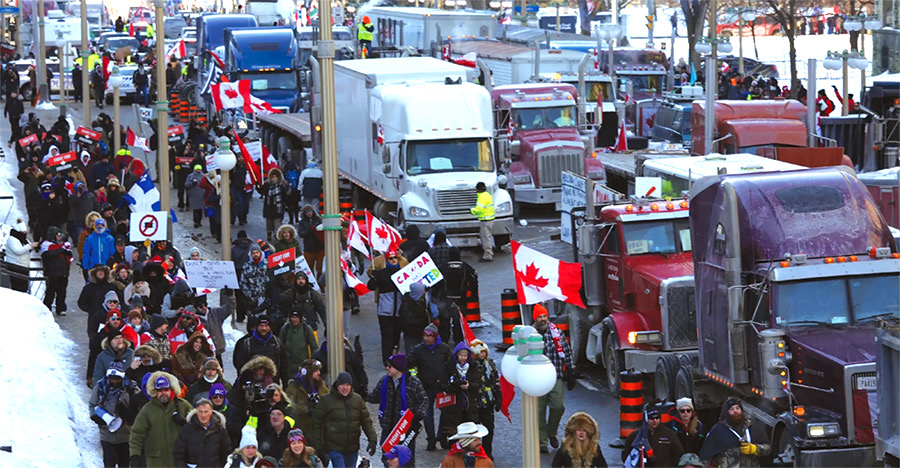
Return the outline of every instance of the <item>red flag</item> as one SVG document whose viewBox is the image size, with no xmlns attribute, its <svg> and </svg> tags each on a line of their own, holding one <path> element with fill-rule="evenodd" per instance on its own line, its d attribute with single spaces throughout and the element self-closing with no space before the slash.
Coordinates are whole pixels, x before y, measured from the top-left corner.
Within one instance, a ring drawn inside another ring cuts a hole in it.
<svg viewBox="0 0 900 468">
<path fill-rule="evenodd" d="M 615 146 L 613 149 L 614 152 L 620 152 L 627 151 L 628 147 L 627 146 L 627 142 L 625 126 L 623 122 L 620 126 L 617 141 Z"/>
<path fill-rule="evenodd" d="M 233 131 L 233 134 L 239 146 L 242 157 L 247 167 L 248 176 L 250 177 L 253 184 L 258 185 L 262 183 L 262 179 L 259 168 L 253 160 L 246 148 L 243 142 L 240 138 L 237 133 Z"/>
<path fill-rule="evenodd" d="M 474 333 L 471 329 L 467 321 L 463 315 L 461 309 L 459 312 L 461 326 L 466 343 L 469 343 L 477 339 Z"/>
<path fill-rule="evenodd" d="M 511 419 L 509 411 L 509 407 L 515 396 L 515 387 L 510 383 L 501 375 L 500 382 L 501 391 L 502 395 L 502 400 L 501 413 L 508 418 L 511 423 Z"/>
<path fill-rule="evenodd" d="M 380 146 L 384 144 L 384 130 L 383 125 L 379 123 L 378 125 L 377 142 Z"/>
<path fill-rule="evenodd" d="M 362 253 L 367 258 L 371 259 L 370 253 L 367 247 L 368 240 L 360 231 L 358 223 L 354 220 L 350 218 L 347 234 L 347 241 L 348 253 L 350 248 L 352 248 Z"/>
<path fill-rule="evenodd" d="M 262 154 L 262 159 L 261 164 L 263 169 L 263 173 L 267 174 L 271 169 L 276 168 L 280 169 L 279 165 L 276 158 L 270 153 L 266 146 L 261 144 Z"/>
<path fill-rule="evenodd" d="M 524 246 L 513 240 L 511 242 L 513 254 L 513 264 L 515 272 L 518 300 L 520 304 L 532 304 L 552 299 L 557 299 L 585 308 L 581 298 L 582 278 L 582 271 L 581 264 L 564 262 Z"/>
<path fill-rule="evenodd" d="M 514 139 L 513 136 L 515 127 L 513 118 L 511 112 L 509 116 L 508 127 L 508 139 L 511 143 Z"/>
<path fill-rule="evenodd" d="M 145 138 L 137 137 L 136 135 L 129 126 L 126 133 L 126 145 L 140 148 L 146 152 L 150 152 L 151 151 L 147 143 Z"/>
<path fill-rule="evenodd" d="M 186 49 L 184 39 L 180 39 L 177 43 L 172 46 L 166 54 L 168 60 L 173 57 L 179 59 L 186 57 Z"/>
<path fill-rule="evenodd" d="M 261 99 L 251 95 L 250 96 L 249 104 L 245 105 L 245 113 L 246 112 L 250 112 L 257 113 L 261 115 L 265 115 L 275 113 L 281 113 L 281 111 L 272 107 L 269 103 Z M 249 111 L 246 110 L 249 107 Z"/>
<path fill-rule="evenodd" d="M 240 80 L 236 82 L 224 82 L 216 83 L 211 85 L 211 91 L 216 111 L 235 108 L 242 108 L 244 112 L 248 113 L 252 112 L 250 90 L 250 80 Z"/>
<path fill-rule="evenodd" d="M 453 59 L 452 62 L 456 64 L 472 68 L 476 67 L 477 56 L 475 52 L 470 52 L 457 59 Z"/>
<path fill-rule="evenodd" d="M 371 292 L 366 285 L 355 276 L 350 270 L 345 260 L 341 257 L 341 267 L 344 273 L 347 284 L 354 289 L 359 296 L 361 296 Z"/>
</svg>

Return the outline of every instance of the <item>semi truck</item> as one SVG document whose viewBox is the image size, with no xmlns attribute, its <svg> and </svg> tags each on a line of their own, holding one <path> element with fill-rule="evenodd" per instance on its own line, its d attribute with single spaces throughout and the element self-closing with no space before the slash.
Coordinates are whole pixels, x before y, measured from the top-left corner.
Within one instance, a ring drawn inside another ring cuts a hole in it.
<svg viewBox="0 0 900 468">
<path fill-rule="evenodd" d="M 287 111 L 298 95 L 299 74 L 297 61 L 298 46 L 292 27 L 261 27 L 259 28 L 229 28 L 224 30 L 225 48 L 225 74 L 231 82 L 245 79 L 250 80 L 252 94 L 256 97 L 264 100 L 277 109 Z"/>
<path fill-rule="evenodd" d="M 885 467 L 895 467 L 900 466 L 900 416 L 900 400 L 897 396 L 900 391 L 900 328 L 881 328 L 876 335 L 876 367 L 878 387 L 877 395 L 878 421 L 878 430 L 875 441 L 876 458 L 884 463 Z"/>
<path fill-rule="evenodd" d="M 561 83 L 534 83 L 494 87 L 491 91 L 493 109 L 496 152 L 498 163 L 507 176 L 507 189 L 511 190 L 516 214 L 520 204 L 555 204 L 558 210 L 561 199 L 561 172 L 566 171 L 584 175 L 601 184 L 605 184 L 605 173 L 602 162 L 594 155 L 591 132 L 579 131 L 579 113 L 576 109 L 577 92 L 574 86 Z"/>
<path fill-rule="evenodd" d="M 675 398 L 691 396 L 698 410 L 717 408 L 730 396 L 742 397 L 745 414 L 768 428 L 775 462 L 800 466 L 872 466 L 877 419 L 876 332 L 881 322 L 896 327 L 900 318 L 900 259 L 890 231 L 866 189 L 851 170 L 841 166 L 780 173 L 711 176 L 698 181 L 690 191 L 690 226 L 696 294 L 694 298 L 699 348 L 698 363 L 681 365 L 675 377 Z"/>
<path fill-rule="evenodd" d="M 195 68 L 201 72 L 200 82 L 204 82 L 208 69 L 210 57 L 207 53 L 225 45 L 225 28 L 256 28 L 259 24 L 254 16 L 247 14 L 210 14 L 197 17 L 197 54 L 195 58 Z"/>
<path fill-rule="evenodd" d="M 369 16 L 376 29 L 372 44 L 373 49 L 411 50 L 426 55 L 432 55 L 440 50 L 438 46 L 443 38 L 468 38 L 475 37 L 483 39 L 496 37 L 497 18 L 495 14 L 470 11 L 458 11 L 427 8 L 403 7 L 383 7 L 379 6 L 360 11 L 357 24 L 361 22 L 363 15 Z"/>
</svg>

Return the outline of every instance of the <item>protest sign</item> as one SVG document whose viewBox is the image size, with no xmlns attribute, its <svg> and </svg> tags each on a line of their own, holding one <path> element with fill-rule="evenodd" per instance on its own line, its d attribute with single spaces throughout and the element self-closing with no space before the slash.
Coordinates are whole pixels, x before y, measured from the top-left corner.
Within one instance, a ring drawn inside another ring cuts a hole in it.
<svg viewBox="0 0 900 468">
<path fill-rule="evenodd" d="M 236 275 L 233 261 L 215 261 L 185 260 L 184 263 L 189 284 L 193 287 L 199 289 L 207 289 L 226 288 L 239 289 L 238 281 Z"/>
<path fill-rule="evenodd" d="M 439 282 L 443 279 L 441 272 L 434 263 L 427 251 L 411 262 L 406 266 L 391 276 L 392 281 L 397 286 L 401 293 L 405 294 L 409 292 L 411 284 L 418 282 L 422 283 L 429 287 Z"/>
</svg>

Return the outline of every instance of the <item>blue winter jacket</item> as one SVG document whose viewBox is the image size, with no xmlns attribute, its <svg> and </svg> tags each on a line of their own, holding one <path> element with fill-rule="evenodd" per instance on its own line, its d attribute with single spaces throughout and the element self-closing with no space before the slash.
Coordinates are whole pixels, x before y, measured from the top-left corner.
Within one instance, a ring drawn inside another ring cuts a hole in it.
<svg viewBox="0 0 900 468">
<path fill-rule="evenodd" d="M 105 265 L 107 261 L 115 251 L 115 240 L 108 230 L 104 230 L 102 234 L 95 232 L 91 234 L 85 239 L 83 253 L 83 257 L 81 261 L 83 269 L 88 270 L 98 265 Z"/>
</svg>

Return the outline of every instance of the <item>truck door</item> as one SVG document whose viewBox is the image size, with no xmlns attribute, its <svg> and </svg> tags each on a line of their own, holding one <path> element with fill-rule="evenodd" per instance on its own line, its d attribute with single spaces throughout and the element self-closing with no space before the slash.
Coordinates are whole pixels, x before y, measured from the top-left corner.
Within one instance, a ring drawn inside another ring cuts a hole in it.
<svg viewBox="0 0 900 468">
<path fill-rule="evenodd" d="M 624 284 L 621 241 L 620 237 L 621 229 L 615 224 L 610 224 L 604 230 L 603 235 L 605 240 L 601 246 L 601 252 L 604 263 L 604 281 L 607 298 L 608 312 L 620 311 L 623 307 Z"/>
</svg>

